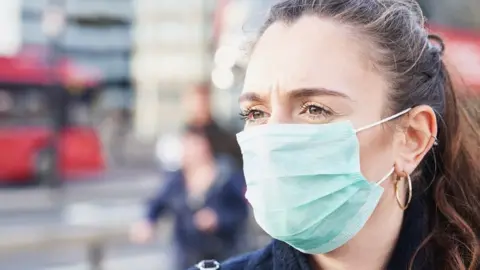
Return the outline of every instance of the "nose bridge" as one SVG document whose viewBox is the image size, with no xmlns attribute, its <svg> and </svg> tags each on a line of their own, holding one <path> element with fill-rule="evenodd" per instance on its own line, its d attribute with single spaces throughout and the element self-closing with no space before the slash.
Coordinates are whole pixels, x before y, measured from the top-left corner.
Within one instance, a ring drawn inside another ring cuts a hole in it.
<svg viewBox="0 0 480 270">
<path fill-rule="evenodd" d="M 291 107 L 289 104 L 288 98 L 286 96 L 279 88 L 276 88 L 271 91 L 270 101 L 271 113 L 268 124 L 279 124 L 292 123 L 293 119 L 292 118 Z"/>
<path fill-rule="evenodd" d="M 274 109 L 272 107 L 272 112 L 268 122 L 268 124 L 283 124 L 292 123 L 292 118 L 290 113 L 285 112 L 285 108 L 283 107 L 279 106 Z"/>
</svg>

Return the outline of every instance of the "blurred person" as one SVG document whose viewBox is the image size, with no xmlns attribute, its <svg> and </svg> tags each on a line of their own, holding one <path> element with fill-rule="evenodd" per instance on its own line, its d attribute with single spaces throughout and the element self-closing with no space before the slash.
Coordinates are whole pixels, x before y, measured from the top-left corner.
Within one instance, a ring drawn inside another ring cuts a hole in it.
<svg viewBox="0 0 480 270">
<path fill-rule="evenodd" d="M 151 240 L 154 234 L 156 221 L 167 211 L 173 212 L 174 218 L 174 245 L 177 256 L 178 269 L 186 269 L 203 258 L 226 258 L 234 254 L 241 248 L 241 240 L 248 214 L 247 206 L 244 196 L 244 184 L 243 172 L 236 167 L 230 157 L 225 155 L 213 156 L 211 146 L 202 129 L 189 128 L 183 136 L 183 154 L 182 158 L 183 168 L 175 173 L 169 174 L 164 187 L 151 201 L 149 205 L 146 220 L 133 226 L 131 233 L 131 237 L 134 242 L 141 243 Z"/>
<path fill-rule="evenodd" d="M 263 249 L 231 260 L 211 269 L 233 270 L 311 270 L 316 269 L 397 270 L 473 270 L 480 269 L 480 218 L 479 123 L 469 116 L 457 97 L 443 58 L 444 45 L 441 39 L 427 32 L 420 7 L 414 0 L 286 0 L 274 5 L 252 52 L 240 101 L 245 128 L 237 137 L 242 150 L 247 188 L 246 195 L 258 224 L 276 240 Z M 216 265 L 211 261 L 199 263 L 200 270 L 204 264 Z"/>
<path fill-rule="evenodd" d="M 238 167 L 242 168 L 242 159 L 239 147 L 234 134 L 224 129 L 213 119 L 212 110 L 210 85 L 206 83 L 195 84 L 184 96 L 183 103 L 187 113 L 186 126 L 187 128 L 196 128 L 201 129 L 210 140 L 212 149 L 215 155 L 221 154 L 224 155 L 228 155 L 233 158 Z"/>
</svg>

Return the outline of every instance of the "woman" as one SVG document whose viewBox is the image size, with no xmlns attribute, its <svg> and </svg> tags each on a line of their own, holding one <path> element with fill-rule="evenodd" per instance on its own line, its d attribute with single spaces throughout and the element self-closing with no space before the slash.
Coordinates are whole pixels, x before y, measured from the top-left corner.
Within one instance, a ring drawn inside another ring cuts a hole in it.
<svg viewBox="0 0 480 270">
<path fill-rule="evenodd" d="M 227 258 L 240 247 L 242 234 L 247 216 L 247 206 L 243 196 L 244 184 L 243 172 L 239 171 L 229 157 L 223 156 L 214 156 L 211 149 L 211 144 L 201 130 L 191 129 L 183 135 L 183 169 L 168 175 L 164 189 L 153 198 L 149 205 L 145 221 L 139 223 L 132 228 L 131 237 L 134 242 L 144 243 L 153 237 L 156 222 L 166 211 L 174 214 L 174 240 L 177 257 L 178 269 L 184 270 L 199 260 L 206 257 L 219 258 Z"/>
<path fill-rule="evenodd" d="M 226 262 L 216 269 L 294 270 L 311 269 L 353 269 L 358 270 L 395 269 L 448 270 L 479 269 L 480 195 L 478 123 L 468 117 L 457 100 L 442 57 L 443 45 L 440 39 L 428 35 L 419 5 L 412 0 L 287 0 L 274 6 L 260 36 L 253 49 L 240 102 L 246 124 L 238 139 L 242 151 L 247 188 L 246 196 L 253 208 L 254 215 L 259 225 L 276 240 L 264 249 Z M 196 267 L 207 269 L 204 264 L 214 266 L 214 262 L 203 262 Z"/>
</svg>

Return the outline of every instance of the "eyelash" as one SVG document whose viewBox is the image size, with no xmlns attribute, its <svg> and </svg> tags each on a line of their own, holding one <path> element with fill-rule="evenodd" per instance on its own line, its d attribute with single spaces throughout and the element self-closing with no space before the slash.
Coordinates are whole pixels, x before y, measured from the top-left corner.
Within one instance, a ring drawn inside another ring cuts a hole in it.
<svg viewBox="0 0 480 270">
<path fill-rule="evenodd" d="M 241 120 L 246 121 L 253 122 L 257 120 L 259 119 L 249 119 L 250 115 L 253 113 L 266 113 L 264 112 L 259 110 L 253 109 L 248 109 L 244 110 L 239 113 Z"/>
<path fill-rule="evenodd" d="M 315 103 L 308 102 L 304 104 L 303 104 L 301 108 L 302 108 L 301 112 L 302 114 L 307 113 L 309 108 L 314 107 L 319 109 L 321 114 L 317 115 L 313 115 L 309 114 L 308 117 L 313 120 L 317 120 L 320 117 L 328 117 L 334 115 L 334 113 L 328 108 Z M 258 120 L 260 119 L 250 119 L 252 114 L 252 113 L 256 113 L 265 114 L 263 111 L 255 109 L 248 109 L 244 110 L 239 113 L 241 120 L 248 122 L 254 122 Z"/>
<path fill-rule="evenodd" d="M 314 107 L 319 109 L 320 110 L 320 114 L 318 115 L 312 115 L 310 114 L 307 116 L 313 120 L 317 120 L 319 116 L 320 117 L 326 117 L 334 115 L 334 113 L 328 108 L 324 106 L 323 106 L 316 103 L 308 102 L 302 105 L 302 114 L 305 113 L 307 113 L 309 108 Z"/>
</svg>

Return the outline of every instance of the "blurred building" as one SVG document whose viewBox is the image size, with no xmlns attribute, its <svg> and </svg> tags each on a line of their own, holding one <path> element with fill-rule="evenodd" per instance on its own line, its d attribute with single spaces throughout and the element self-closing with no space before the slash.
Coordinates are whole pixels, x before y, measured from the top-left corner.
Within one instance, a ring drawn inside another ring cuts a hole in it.
<svg viewBox="0 0 480 270">
<path fill-rule="evenodd" d="M 45 60 L 51 62 L 61 58 L 65 58 L 79 66 L 90 67 L 99 73 L 101 80 L 99 86 L 88 91 L 71 88 L 67 89 L 75 92 L 73 97 L 76 101 L 70 103 L 68 112 L 76 123 L 93 125 L 97 127 L 107 154 L 110 160 L 121 154 L 117 152 L 125 145 L 126 135 L 130 130 L 134 96 L 131 80 L 132 24 L 134 13 L 134 0 L 23 0 L 21 6 L 21 43 L 24 48 L 44 49 L 48 52 Z M 48 33 L 53 31 L 57 28 L 55 33 Z"/>
<path fill-rule="evenodd" d="M 73 65 L 67 67 L 69 73 L 86 74 L 85 70 L 98 71 L 102 81 L 92 89 L 67 85 L 64 90 L 69 91 L 68 109 L 56 115 L 74 115 L 75 123 L 88 124 L 97 127 L 103 143 L 110 157 L 118 155 L 111 152 L 119 151 L 125 156 L 133 156 L 130 150 L 137 150 L 139 145 L 144 149 L 148 148 L 146 144 L 155 140 L 160 133 L 179 127 L 184 114 L 180 106 L 180 98 L 183 92 L 195 83 L 209 80 L 210 76 L 213 42 L 213 21 L 214 11 L 218 0 L 186 0 L 182 1 L 164 0 L 10 0 L 3 2 L 0 31 L 4 37 L 0 42 L 0 54 L 16 57 L 24 54 L 39 61 L 45 70 L 50 70 L 66 58 Z M 50 107 L 44 99 L 36 98 L 44 107 Z M 150 154 L 142 151 L 136 156 L 146 156 Z M 58 100 L 52 102 L 56 104 L 68 104 Z M 82 71 L 77 70 L 77 66 L 85 67 Z"/>
<path fill-rule="evenodd" d="M 137 138 L 146 141 L 155 140 L 159 133 L 179 127 L 184 114 L 179 105 L 180 97 L 191 84 L 224 76 L 222 80 L 228 79 L 229 74 L 217 69 L 211 74 L 214 45 L 214 22 L 215 10 L 220 4 L 228 2 L 224 0 L 187 0 L 181 1 L 167 0 L 22 0 L 22 24 L 21 39 L 24 46 L 33 45 L 51 47 L 51 40 L 44 34 L 44 11 L 53 3 L 59 4 L 65 16 L 65 21 L 54 48 L 56 53 L 68 57 L 78 63 L 96 67 L 102 72 L 103 80 L 99 91 L 86 99 L 91 110 L 95 110 L 98 124 L 113 114 L 116 120 L 132 121 L 134 132 Z M 231 118 L 232 104 L 229 92 L 218 91 L 216 95 L 216 114 L 222 116 L 227 121 Z M 128 112 L 132 112 L 133 118 L 125 117 Z"/>
<path fill-rule="evenodd" d="M 129 108 L 132 100 L 132 90 L 130 82 L 131 28 L 133 13 L 133 5 L 132 0 L 64 0 L 56 2 L 64 14 L 64 24 L 55 47 L 56 53 L 69 58 L 77 63 L 98 68 L 102 75 L 102 86 L 98 95 L 100 109 L 118 109 Z M 49 42 L 44 30 L 44 13 L 53 1 L 45 0 L 22 0 L 22 38 L 24 46 L 32 45 L 49 46 Z"/>
<path fill-rule="evenodd" d="M 185 90 L 193 83 L 204 80 L 209 77 L 211 63 L 210 42 L 212 38 L 213 11 L 216 0 L 137 0 L 135 7 L 135 40 L 132 70 L 137 93 L 136 100 L 135 130 L 138 136 L 146 140 L 153 139 L 161 132 L 179 127 L 184 114 L 179 105 L 180 97 Z"/>
</svg>

